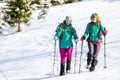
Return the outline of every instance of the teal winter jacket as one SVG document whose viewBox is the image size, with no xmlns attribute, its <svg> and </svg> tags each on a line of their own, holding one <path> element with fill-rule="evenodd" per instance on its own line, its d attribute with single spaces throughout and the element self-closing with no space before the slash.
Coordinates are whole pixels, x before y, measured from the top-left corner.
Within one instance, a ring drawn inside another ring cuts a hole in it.
<svg viewBox="0 0 120 80">
<path fill-rule="evenodd" d="M 71 33 L 70 29 L 72 26 L 72 24 L 68 25 L 65 24 L 65 21 L 62 23 L 65 29 L 63 30 L 65 30 L 63 35 L 62 33 L 62 26 L 60 25 L 59 24 L 58 29 L 55 35 L 56 36 L 58 37 L 59 41 L 59 48 L 66 48 L 66 49 L 72 46 L 73 46 L 72 37 L 73 35 L 74 39 L 78 39 L 78 37 L 76 33 L 76 31 L 73 27 L 73 32 Z"/>
<path fill-rule="evenodd" d="M 96 23 L 92 22 L 92 26 L 91 27 L 90 23 L 88 23 L 85 31 L 83 37 L 84 35 L 84 38 L 88 37 L 89 40 L 94 41 L 98 41 L 100 39 L 99 32 L 100 34 L 100 30 L 105 37 L 104 30 L 105 29 L 102 25 L 101 23 L 99 27 L 98 26 L 98 22 L 94 22 Z"/>
</svg>

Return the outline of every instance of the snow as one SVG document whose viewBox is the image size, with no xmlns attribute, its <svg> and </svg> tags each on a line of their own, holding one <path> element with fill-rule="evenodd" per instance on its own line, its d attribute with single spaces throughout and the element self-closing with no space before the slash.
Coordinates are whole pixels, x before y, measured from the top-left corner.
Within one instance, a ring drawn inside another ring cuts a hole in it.
<svg viewBox="0 0 120 80">
<path fill-rule="evenodd" d="M 34 12 L 33 17 L 32 15 L 33 19 L 31 21 L 31 25 L 28 27 L 24 26 L 21 28 L 25 28 L 25 32 L 22 32 L 6 36 L 0 36 L 0 80 L 120 80 L 120 68 L 119 70 L 120 64 L 120 57 L 119 59 L 120 53 L 119 49 L 120 45 L 120 31 L 119 33 L 120 18 L 119 13 L 120 15 L 120 8 L 119 10 L 120 4 L 119 6 L 120 2 L 118 1 L 113 2 L 101 1 L 94 1 L 86 2 L 88 1 L 84 1 L 82 2 L 74 3 L 60 6 L 52 7 L 50 8 L 45 20 L 37 20 L 36 15 L 40 12 L 38 11 Z M 100 53 L 99 54 L 99 62 L 96 68 L 95 72 L 89 72 L 89 71 L 85 69 L 86 63 L 87 44 L 88 43 L 84 42 L 82 60 L 81 73 L 79 73 L 79 59 L 81 50 L 81 42 L 80 40 L 77 49 L 77 57 L 76 74 L 74 74 L 74 58 L 75 48 L 73 51 L 72 63 L 72 67 L 71 74 L 67 74 L 64 76 L 59 76 L 59 67 L 60 63 L 59 54 L 58 41 L 57 44 L 56 62 L 55 67 L 55 74 L 53 77 L 52 72 L 53 63 L 54 47 L 54 41 L 53 39 L 57 25 L 64 20 L 65 16 L 69 15 L 73 18 L 72 22 L 74 27 L 75 27 L 80 38 L 83 34 L 87 24 L 90 20 L 90 15 L 95 12 L 97 12 L 100 16 L 103 25 L 107 28 L 109 32 L 106 38 L 106 42 L 107 42 L 106 46 L 107 52 L 107 68 L 105 69 L 103 68 L 104 64 L 104 45 L 102 44 Z"/>
</svg>

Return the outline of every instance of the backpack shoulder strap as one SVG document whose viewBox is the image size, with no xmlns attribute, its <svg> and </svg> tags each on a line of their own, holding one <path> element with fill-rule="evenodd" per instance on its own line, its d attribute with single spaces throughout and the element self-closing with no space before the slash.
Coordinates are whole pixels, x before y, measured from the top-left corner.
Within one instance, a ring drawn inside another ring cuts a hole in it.
<svg viewBox="0 0 120 80">
<path fill-rule="evenodd" d="M 100 30 L 100 26 L 101 22 L 99 20 L 98 22 L 98 27 Z"/>
<path fill-rule="evenodd" d="M 100 29 L 100 27 L 101 21 L 98 21 L 98 25 L 99 31 L 99 36 L 102 40 L 102 33 Z"/>
</svg>

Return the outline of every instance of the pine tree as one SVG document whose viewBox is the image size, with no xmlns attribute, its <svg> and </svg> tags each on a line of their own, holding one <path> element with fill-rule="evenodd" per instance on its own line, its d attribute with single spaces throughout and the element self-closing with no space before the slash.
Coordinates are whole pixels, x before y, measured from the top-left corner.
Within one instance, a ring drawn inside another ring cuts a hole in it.
<svg viewBox="0 0 120 80">
<path fill-rule="evenodd" d="M 31 0 L 31 4 L 29 5 L 38 4 L 39 5 L 40 4 L 40 0 Z"/>
<path fill-rule="evenodd" d="M 27 23 L 30 19 L 32 12 L 31 4 L 32 5 L 37 2 L 34 2 L 37 0 L 11 0 L 9 1 L 8 2 L 6 10 L 6 14 L 4 18 L 5 21 L 11 26 L 16 26 L 17 23 L 18 27 L 18 32 L 22 31 L 21 30 L 21 25 L 20 27 L 21 23 Z"/>
</svg>

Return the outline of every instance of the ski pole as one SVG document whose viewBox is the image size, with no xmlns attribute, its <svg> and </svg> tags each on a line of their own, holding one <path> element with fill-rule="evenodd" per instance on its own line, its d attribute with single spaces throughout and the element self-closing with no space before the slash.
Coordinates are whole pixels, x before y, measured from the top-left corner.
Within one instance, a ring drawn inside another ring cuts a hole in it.
<svg viewBox="0 0 120 80">
<path fill-rule="evenodd" d="M 107 68 L 106 63 L 106 36 L 104 36 L 104 68 Z"/>
<path fill-rule="evenodd" d="M 76 63 L 77 51 L 77 41 L 75 44 L 75 57 L 74 68 L 74 75 L 76 72 Z"/>
<path fill-rule="evenodd" d="M 80 74 L 81 66 L 81 61 L 83 48 L 83 42 L 82 40 L 81 46 L 81 50 L 80 59 L 79 68 L 79 72 Z"/>
<path fill-rule="evenodd" d="M 54 48 L 54 54 L 53 65 L 53 73 L 52 73 L 54 76 L 54 71 L 55 65 L 56 53 L 56 41 L 55 39 Z"/>
</svg>

